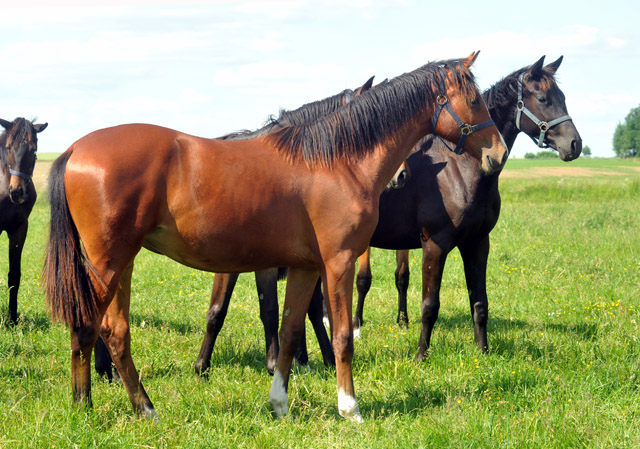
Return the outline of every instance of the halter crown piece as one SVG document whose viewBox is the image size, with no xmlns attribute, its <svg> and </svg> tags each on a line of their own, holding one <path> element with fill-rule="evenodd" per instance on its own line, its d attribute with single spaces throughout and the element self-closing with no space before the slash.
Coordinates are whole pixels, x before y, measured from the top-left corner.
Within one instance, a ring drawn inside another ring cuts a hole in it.
<svg viewBox="0 0 640 449">
<path fill-rule="evenodd" d="M 446 96 L 446 92 L 443 80 L 441 78 L 440 83 L 440 89 L 442 94 L 438 95 L 436 109 L 432 121 L 432 130 L 435 135 L 435 130 L 438 119 L 443 108 L 446 108 L 449 113 L 457 123 L 460 128 L 461 136 L 454 150 L 451 150 L 456 154 L 460 155 L 464 152 L 462 148 L 467 136 L 476 131 L 480 130 L 489 126 L 494 125 L 494 121 L 490 119 L 484 122 L 474 125 L 464 123 L 458 116 L 453 109 Z"/>
<path fill-rule="evenodd" d="M 523 82 L 524 72 L 518 77 L 518 97 L 516 113 L 516 126 L 518 130 L 522 130 L 520 125 L 522 112 L 533 121 L 537 125 L 540 130 L 540 134 L 538 139 L 531 136 L 528 136 L 541 148 L 550 148 L 544 142 L 546 136 L 546 132 L 552 127 L 565 121 L 571 121 L 572 119 L 568 114 L 557 118 L 549 122 L 543 121 L 539 119 L 524 105 L 523 98 Z"/>
</svg>

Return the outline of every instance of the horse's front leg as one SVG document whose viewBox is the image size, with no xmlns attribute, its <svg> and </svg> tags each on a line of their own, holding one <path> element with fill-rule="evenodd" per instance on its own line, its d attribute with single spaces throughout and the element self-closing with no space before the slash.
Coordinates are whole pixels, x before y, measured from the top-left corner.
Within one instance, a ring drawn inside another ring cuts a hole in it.
<svg viewBox="0 0 640 449">
<path fill-rule="evenodd" d="M 372 280 L 372 275 L 370 267 L 370 256 L 371 248 L 367 246 L 367 250 L 358 258 L 358 271 L 356 277 L 357 302 L 355 314 L 353 318 L 353 322 L 354 336 L 357 338 L 360 334 L 360 329 L 364 322 L 363 317 L 363 309 L 365 300 L 371 286 Z"/>
<path fill-rule="evenodd" d="M 22 253 L 27 233 L 28 224 L 26 223 L 16 231 L 9 234 L 9 270 L 8 277 L 9 299 L 9 313 L 11 322 L 17 324 L 17 301 L 21 278 L 21 261 Z"/>
<path fill-rule="evenodd" d="M 330 340 L 327 334 L 323 321 L 323 310 L 324 298 L 322 292 L 322 284 L 319 279 L 313 293 L 308 312 L 309 319 L 313 326 L 322 355 L 324 364 L 327 366 L 335 366 L 335 358 Z"/>
<path fill-rule="evenodd" d="M 279 318 L 279 309 L 277 293 L 278 268 L 272 268 L 255 272 L 255 279 L 259 302 L 260 318 L 263 324 L 265 338 L 267 365 L 267 369 L 269 373 L 274 373 L 277 359 L 279 352 L 278 330 Z"/>
<path fill-rule="evenodd" d="M 421 312 L 422 326 L 418 346 L 418 351 L 416 358 L 420 361 L 425 359 L 429 347 L 433 329 L 438 317 L 440 305 L 440 300 L 439 295 L 443 273 L 447 255 L 447 252 L 440 248 L 433 240 L 429 238 L 422 243 L 423 254 L 422 267 L 422 295 Z"/>
<path fill-rule="evenodd" d="M 407 301 L 407 293 L 409 285 L 410 272 L 409 267 L 409 250 L 396 250 L 396 262 L 395 281 L 398 294 L 398 309 L 397 322 L 400 327 L 408 327 L 409 319 L 408 320 Z"/>
<path fill-rule="evenodd" d="M 280 343 L 280 348 L 269 396 L 269 401 L 278 417 L 283 417 L 288 411 L 288 383 L 292 361 L 297 349 L 301 335 L 304 330 L 304 322 L 310 300 L 318 278 L 318 272 L 314 270 L 308 270 L 289 268 L 281 328 L 279 333 Z"/>
<path fill-rule="evenodd" d="M 488 299 L 486 289 L 486 274 L 488 257 L 490 245 L 489 237 L 488 235 L 483 239 L 459 246 L 464 265 L 466 281 L 469 294 L 470 308 L 474 326 L 474 330 L 475 340 L 480 351 L 484 353 L 488 351 L 487 331 L 488 311 Z"/>
<path fill-rule="evenodd" d="M 345 260 L 326 264 L 326 273 L 323 279 L 325 290 L 324 296 L 327 302 L 332 325 L 332 341 L 336 362 L 336 369 L 338 396 L 338 409 L 341 416 L 357 422 L 363 422 L 359 409 L 355 394 L 352 371 L 352 362 L 354 349 L 352 319 L 351 321 L 352 309 L 353 283 L 355 271 L 354 261 Z"/>
<path fill-rule="evenodd" d="M 206 315 L 207 319 L 206 330 L 198 357 L 195 364 L 195 370 L 197 375 L 204 375 L 210 367 L 211 357 L 217 337 L 223 325 L 234 288 L 239 274 L 216 273 L 214 279 L 209 308 Z"/>
</svg>

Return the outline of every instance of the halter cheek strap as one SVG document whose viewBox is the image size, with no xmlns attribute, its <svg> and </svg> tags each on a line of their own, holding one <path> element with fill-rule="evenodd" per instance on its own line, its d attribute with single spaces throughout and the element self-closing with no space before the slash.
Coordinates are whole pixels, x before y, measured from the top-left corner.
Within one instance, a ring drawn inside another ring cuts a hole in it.
<svg viewBox="0 0 640 449">
<path fill-rule="evenodd" d="M 463 146 L 467 136 L 477 131 L 492 125 L 494 125 L 494 121 L 490 119 L 484 122 L 474 125 L 470 125 L 463 122 L 454 111 L 445 94 L 442 94 L 437 97 L 437 104 L 432 121 L 432 129 L 435 135 L 435 130 L 438 119 L 444 107 L 454 119 L 460 128 L 461 136 L 453 152 L 459 155 L 463 153 Z M 441 85 L 441 89 L 444 93 L 444 86 Z"/>
<path fill-rule="evenodd" d="M 568 114 L 557 118 L 548 122 L 540 120 L 524 105 L 523 98 L 523 82 L 524 72 L 518 77 L 518 97 L 516 113 L 516 127 L 521 131 L 521 115 L 523 113 L 537 125 L 540 131 L 539 139 L 529 136 L 540 148 L 548 148 L 549 146 L 544 143 L 547 131 L 554 126 L 565 121 L 571 121 L 572 119 Z"/>
</svg>

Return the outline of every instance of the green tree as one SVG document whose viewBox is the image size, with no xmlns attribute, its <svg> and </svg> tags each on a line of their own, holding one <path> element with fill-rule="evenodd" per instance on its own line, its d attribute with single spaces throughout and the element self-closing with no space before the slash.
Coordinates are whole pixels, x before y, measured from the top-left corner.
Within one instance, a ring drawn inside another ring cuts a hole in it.
<svg viewBox="0 0 640 449">
<path fill-rule="evenodd" d="M 589 146 L 587 145 L 582 148 L 582 150 L 581 155 L 585 157 L 590 157 L 592 154 L 592 152 Z"/>
<path fill-rule="evenodd" d="M 626 117 L 624 123 L 619 123 L 614 131 L 613 140 L 613 150 L 618 157 L 635 157 L 639 148 L 640 150 L 640 106 L 632 109 Z"/>
</svg>

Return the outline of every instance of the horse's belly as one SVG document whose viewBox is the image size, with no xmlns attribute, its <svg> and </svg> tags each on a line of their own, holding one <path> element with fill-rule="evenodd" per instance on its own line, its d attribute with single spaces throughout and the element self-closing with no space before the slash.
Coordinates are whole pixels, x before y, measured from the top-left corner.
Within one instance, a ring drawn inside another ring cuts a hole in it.
<svg viewBox="0 0 640 449">
<path fill-rule="evenodd" d="M 231 228 L 217 233 L 213 232 L 203 233 L 199 235 L 184 235 L 172 230 L 158 228 L 145 238 L 143 246 L 148 249 L 157 253 L 162 254 L 184 265 L 200 270 L 214 272 L 242 272 L 255 271 L 278 266 L 313 267 L 314 258 L 310 250 L 293 238 L 285 238 L 264 228 L 261 232 L 246 232 L 236 228 Z"/>
</svg>

